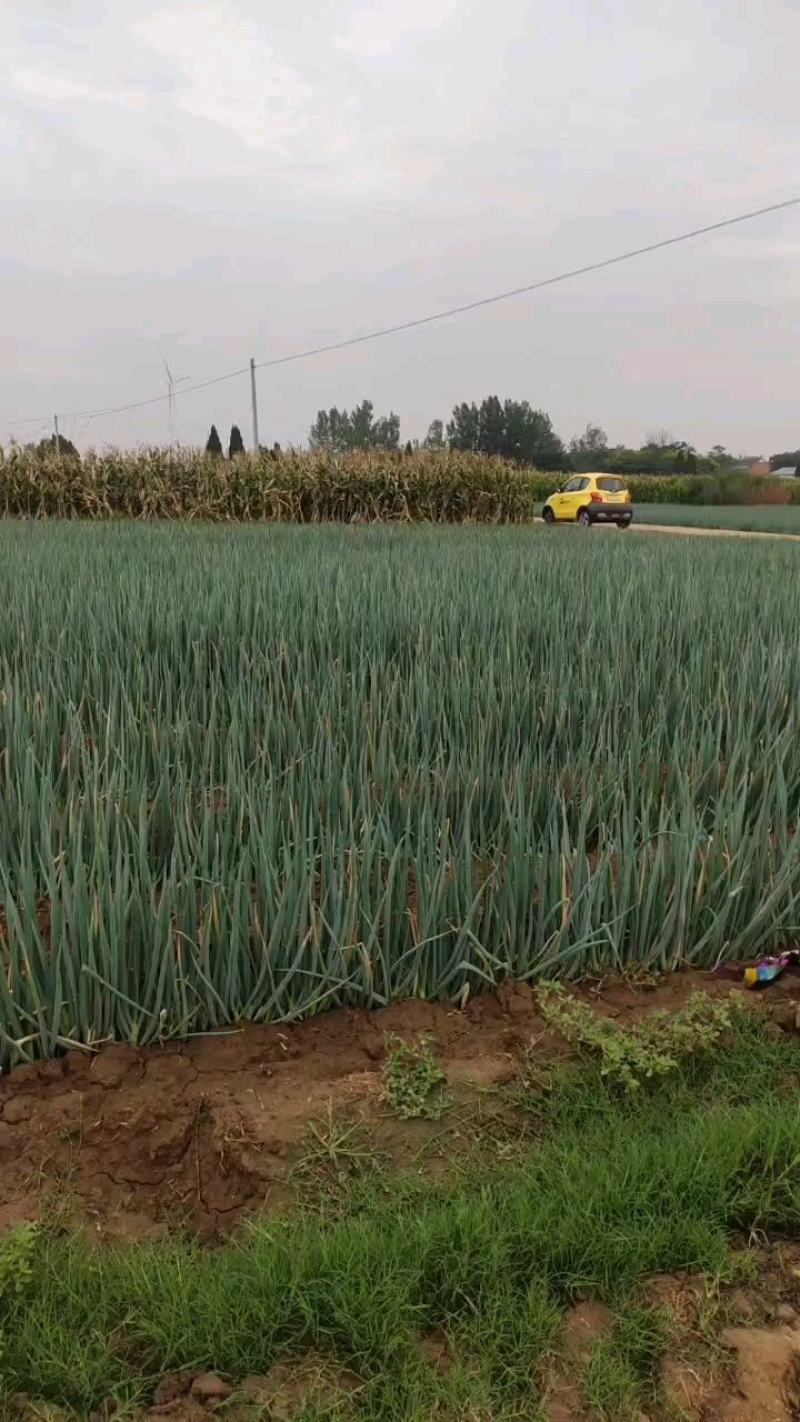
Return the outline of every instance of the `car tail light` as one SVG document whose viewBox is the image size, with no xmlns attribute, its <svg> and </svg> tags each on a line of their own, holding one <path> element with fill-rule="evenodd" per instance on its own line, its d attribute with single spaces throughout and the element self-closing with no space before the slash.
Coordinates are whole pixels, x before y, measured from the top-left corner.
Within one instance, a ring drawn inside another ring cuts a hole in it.
<svg viewBox="0 0 800 1422">
<path fill-rule="evenodd" d="M 599 492 L 594 491 L 590 493 L 590 502 L 594 503 L 603 502 L 603 495 Z"/>
</svg>

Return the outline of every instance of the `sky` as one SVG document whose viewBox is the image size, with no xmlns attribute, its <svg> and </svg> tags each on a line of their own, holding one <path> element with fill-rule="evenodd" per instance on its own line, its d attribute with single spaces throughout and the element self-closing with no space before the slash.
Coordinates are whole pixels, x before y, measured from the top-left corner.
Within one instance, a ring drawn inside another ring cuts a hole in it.
<svg viewBox="0 0 800 1422">
<path fill-rule="evenodd" d="M 165 395 L 164 356 L 176 381 L 192 384 L 276 358 L 521 285 L 800 193 L 800 119 L 789 57 L 800 50 L 800 9 L 794 0 L 569 0 L 374 0 L 0 0 L 0 443 L 42 436 L 58 411 L 61 429 L 83 447 L 204 441 L 212 420 L 224 437 L 234 421 L 251 440 L 248 375 L 177 398 L 173 432 L 167 401 L 91 420 L 84 412 Z M 301 443 L 318 408 L 371 399 L 379 412 L 398 411 L 403 439 L 419 437 L 457 402 L 498 394 L 545 408 L 565 440 L 596 421 L 614 442 L 637 443 L 661 429 L 705 449 L 718 442 L 735 452 L 770 453 L 800 444 L 797 337 L 800 308 L 800 206 L 453 320 L 258 373 L 261 443 Z"/>
</svg>

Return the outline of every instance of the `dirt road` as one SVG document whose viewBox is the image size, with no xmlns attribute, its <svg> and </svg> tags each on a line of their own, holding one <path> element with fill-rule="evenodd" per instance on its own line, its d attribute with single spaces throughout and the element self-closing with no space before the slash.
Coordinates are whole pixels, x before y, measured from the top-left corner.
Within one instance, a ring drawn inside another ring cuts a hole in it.
<svg viewBox="0 0 800 1422">
<path fill-rule="evenodd" d="M 800 541 L 800 535 L 775 532 L 692 526 L 686 525 L 664 525 L 635 521 L 631 524 L 631 529 L 641 532 L 698 536 L 715 536 L 719 537 L 792 541 Z"/>
<path fill-rule="evenodd" d="M 749 530 L 681 525 L 668 525 L 654 524 L 634 519 L 631 525 L 632 530 L 648 533 L 671 534 L 705 537 L 710 536 L 733 538 L 777 540 L 796 542 L 800 541 L 800 534 L 795 534 L 757 530 Z M 593 531 L 618 532 L 613 524 L 597 524 Z M 542 518 L 535 518 L 536 523 L 543 524 Z"/>
</svg>

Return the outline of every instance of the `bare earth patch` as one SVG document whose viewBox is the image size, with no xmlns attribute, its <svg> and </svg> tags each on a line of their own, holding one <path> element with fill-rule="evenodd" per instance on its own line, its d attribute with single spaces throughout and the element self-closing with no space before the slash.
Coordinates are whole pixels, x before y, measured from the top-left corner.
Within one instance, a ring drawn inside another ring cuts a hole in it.
<svg viewBox="0 0 800 1422">
<path fill-rule="evenodd" d="M 482 1091 L 514 1076 L 521 1050 L 532 1047 L 545 1062 L 568 1050 L 538 1015 L 534 993 L 526 984 L 509 983 L 468 1003 L 463 1011 L 444 1003 L 402 1002 L 375 1013 L 339 1010 L 294 1026 L 254 1026 L 143 1050 L 112 1043 L 95 1054 L 74 1050 L 56 1061 L 20 1066 L 0 1080 L 0 1228 L 60 1206 L 68 1221 L 104 1236 L 150 1238 L 180 1224 L 211 1238 L 227 1232 L 245 1214 L 288 1205 L 294 1197 L 291 1175 L 311 1123 L 334 1111 L 370 1125 L 377 1145 L 398 1169 L 418 1161 L 423 1150 L 430 1169 L 437 1170 L 437 1122 L 400 1121 L 384 1108 L 381 1074 L 389 1036 L 413 1040 L 430 1033 L 454 1105 L 477 1104 Z M 689 971 L 673 975 L 655 988 L 614 981 L 580 993 L 598 1012 L 626 1024 L 659 1009 L 679 1009 L 698 988 L 717 995 L 739 990 L 736 979 Z M 791 1014 L 797 980 L 788 978 L 769 990 L 769 1008 Z"/>
<path fill-rule="evenodd" d="M 144 1050 L 112 1043 L 95 1054 L 74 1050 L 56 1061 L 20 1066 L 0 1079 L 0 1228 L 60 1206 L 69 1222 L 105 1236 L 151 1238 L 179 1224 L 212 1238 L 228 1231 L 245 1214 L 288 1205 L 294 1196 L 290 1178 L 310 1124 L 333 1110 L 371 1124 L 377 1145 L 398 1169 L 415 1163 L 424 1149 L 430 1169 L 437 1170 L 436 1137 L 442 1133 L 436 1122 L 396 1120 L 383 1104 L 381 1075 L 388 1036 L 412 1040 L 431 1033 L 454 1105 L 477 1102 L 482 1091 L 514 1076 L 520 1052 L 532 1045 L 544 1061 L 565 1054 L 564 1042 L 538 1016 L 534 992 L 525 984 L 511 983 L 475 999 L 462 1011 L 444 1003 L 402 1002 L 375 1013 L 339 1010 L 294 1026 L 255 1026 Z M 736 990 L 736 983 L 705 973 L 685 972 L 649 990 L 616 981 L 582 993 L 600 1012 L 625 1023 L 660 1008 L 677 1009 L 699 988 L 716 994 Z M 770 1003 L 787 1001 L 791 979 L 771 990 Z"/>
</svg>

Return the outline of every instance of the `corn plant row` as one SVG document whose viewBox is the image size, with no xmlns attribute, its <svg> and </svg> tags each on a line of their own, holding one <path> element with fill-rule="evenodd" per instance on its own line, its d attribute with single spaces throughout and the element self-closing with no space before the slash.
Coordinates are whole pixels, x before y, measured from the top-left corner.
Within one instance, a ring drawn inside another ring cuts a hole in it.
<svg viewBox="0 0 800 1422">
<path fill-rule="evenodd" d="M 189 450 L 143 449 L 128 453 L 112 451 L 59 460 L 15 448 L 0 459 L 0 513 L 10 516 L 100 519 L 119 517 L 138 519 L 202 519 L 208 521 L 322 522 L 339 521 L 523 522 L 531 519 L 539 505 L 564 479 L 477 454 L 419 452 L 409 456 L 377 451 L 335 455 L 326 452 L 244 455 L 228 461 Z"/>
<path fill-rule="evenodd" d="M 800 792 L 800 605 L 793 547 L 549 533 L 538 529 L 246 528 L 3 523 L 0 529 L 0 1054 L 2 1066 L 113 1037 L 145 1043 L 248 1021 L 289 1021 L 339 1004 L 374 1006 L 407 994 L 461 1000 L 506 976 L 567 979 L 643 965 L 662 970 L 754 955 L 793 938 L 800 922 L 797 809 Z"/>
<path fill-rule="evenodd" d="M 38 518 L 200 520 L 219 522 L 457 522 L 518 523 L 532 521 L 543 500 L 556 490 L 567 476 L 519 467 L 497 458 L 452 451 L 403 454 L 375 451 L 336 455 L 324 452 L 242 455 L 230 461 L 211 457 L 190 449 L 166 450 L 157 448 L 85 454 L 81 460 L 48 456 L 15 447 L 0 455 L 0 515 Z M 638 477 L 628 480 L 635 501 L 648 504 L 720 502 L 714 479 Z M 800 504 L 800 488 L 755 480 L 747 487 L 765 486 L 763 494 L 753 493 L 753 503 L 777 493 Z"/>
</svg>

